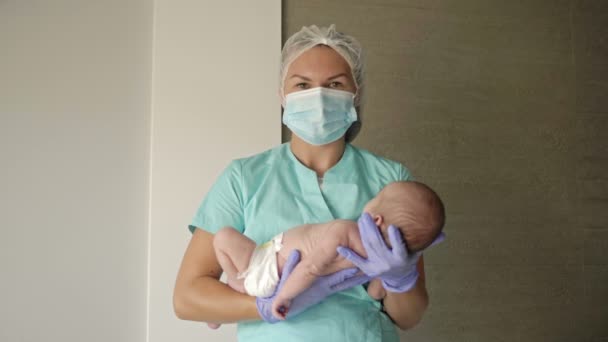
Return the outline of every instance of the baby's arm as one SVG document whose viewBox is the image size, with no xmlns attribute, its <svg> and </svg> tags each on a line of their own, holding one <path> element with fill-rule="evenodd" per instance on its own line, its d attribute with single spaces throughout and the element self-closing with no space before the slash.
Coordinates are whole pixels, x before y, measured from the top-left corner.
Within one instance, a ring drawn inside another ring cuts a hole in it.
<svg viewBox="0 0 608 342">
<path fill-rule="evenodd" d="M 308 257 L 300 262 L 294 269 L 276 296 L 272 305 L 273 315 L 279 319 L 285 319 L 292 299 L 311 286 L 314 281 L 320 276 L 327 274 L 328 267 L 335 259 L 338 255 L 336 251 L 337 243 L 336 239 L 329 238 L 323 240 Z"/>
</svg>

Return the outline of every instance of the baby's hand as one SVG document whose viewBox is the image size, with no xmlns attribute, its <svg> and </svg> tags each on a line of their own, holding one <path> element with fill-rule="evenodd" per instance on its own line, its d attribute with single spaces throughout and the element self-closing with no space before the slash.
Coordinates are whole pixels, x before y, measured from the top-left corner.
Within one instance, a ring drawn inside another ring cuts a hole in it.
<svg viewBox="0 0 608 342">
<path fill-rule="evenodd" d="M 291 300 L 289 299 L 277 297 L 273 302 L 272 305 L 272 312 L 274 317 L 280 320 L 285 320 L 287 313 L 288 313 L 291 302 Z"/>
</svg>

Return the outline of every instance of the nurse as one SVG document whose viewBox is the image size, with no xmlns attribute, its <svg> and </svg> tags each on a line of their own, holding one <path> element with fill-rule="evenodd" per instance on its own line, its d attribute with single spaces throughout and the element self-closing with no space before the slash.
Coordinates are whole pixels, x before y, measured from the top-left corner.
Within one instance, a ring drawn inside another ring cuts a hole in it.
<svg viewBox="0 0 608 342">
<path fill-rule="evenodd" d="M 174 309 L 180 319 L 217 323 L 238 322 L 238 339 L 245 342 L 285 340 L 290 341 L 399 341 L 396 328 L 407 329 L 419 322 L 428 304 L 422 256 L 396 255 L 373 234 L 376 230 L 372 220 L 360 220 L 359 224 L 369 259 L 363 260 L 348 250 L 341 249 L 339 253 L 354 262 L 365 274 L 355 274 L 356 269 L 342 271 L 320 279 L 293 301 L 287 320 L 275 324 L 270 311 L 271 298 L 255 298 L 235 291 L 219 281 L 222 271 L 214 253 L 213 234 L 223 226 L 232 226 L 258 243 L 264 243 L 285 229 L 307 223 L 318 223 L 338 219 L 358 220 L 364 205 L 389 182 L 411 179 L 410 172 L 400 164 L 350 145 L 361 127 L 360 105 L 363 93 L 363 65 L 360 45 L 351 37 L 336 31 L 333 25 L 327 28 L 304 27 L 286 42 L 282 52 L 280 93 L 283 99 L 283 122 L 292 132 L 291 141 L 253 156 L 232 161 L 218 178 L 202 202 L 189 228 L 193 234 L 178 274 L 174 294 Z M 370 298 L 362 284 L 368 280 L 367 276 L 380 278 L 387 292 L 382 302 Z M 286 278 L 299 259 L 299 253 L 293 252 L 285 266 L 281 281 Z"/>
</svg>

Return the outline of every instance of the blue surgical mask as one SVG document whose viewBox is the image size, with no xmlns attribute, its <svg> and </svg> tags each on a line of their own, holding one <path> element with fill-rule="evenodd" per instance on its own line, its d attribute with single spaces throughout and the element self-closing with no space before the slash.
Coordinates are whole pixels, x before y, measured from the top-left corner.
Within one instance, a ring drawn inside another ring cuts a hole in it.
<svg viewBox="0 0 608 342">
<path fill-rule="evenodd" d="M 310 89 L 291 93 L 286 95 L 283 119 L 283 123 L 295 134 L 300 138 L 310 144 L 315 145 L 324 145 L 335 141 L 342 137 L 353 122 L 357 121 L 357 115 L 354 105 L 354 94 L 350 92 L 320 87 Z"/>
</svg>

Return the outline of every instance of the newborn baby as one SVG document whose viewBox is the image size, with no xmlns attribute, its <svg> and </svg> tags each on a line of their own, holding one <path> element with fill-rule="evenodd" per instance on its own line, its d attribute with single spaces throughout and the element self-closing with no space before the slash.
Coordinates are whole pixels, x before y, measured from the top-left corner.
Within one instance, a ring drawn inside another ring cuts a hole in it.
<svg viewBox="0 0 608 342">
<path fill-rule="evenodd" d="M 255 242 L 233 228 L 227 227 L 221 229 L 215 234 L 213 244 L 220 265 L 227 274 L 229 287 L 256 297 L 267 297 L 273 294 L 278 283 L 284 265 L 291 251 L 295 249 L 300 250 L 301 260 L 287 279 L 273 302 L 273 313 L 277 318 L 284 319 L 292 299 L 310 286 L 317 277 L 354 267 L 351 262 L 338 254 L 336 250 L 338 246 L 348 247 L 364 258 L 368 258 L 360 237 L 357 223 L 349 220 L 336 220 L 325 223 L 301 225 L 288 230 L 276 236 L 266 243 L 256 246 Z M 389 248 L 388 228 L 390 224 L 398 227 L 410 253 L 422 250 L 431 244 L 442 230 L 444 222 L 444 209 L 440 198 L 427 186 L 421 183 L 409 181 L 391 182 L 364 206 L 364 212 L 369 213 L 379 228 Z M 372 298 L 379 299 L 384 298 L 385 292 L 380 281 L 374 278 L 368 286 L 368 293 Z M 218 328 L 218 324 L 207 324 L 212 328 Z"/>
</svg>

